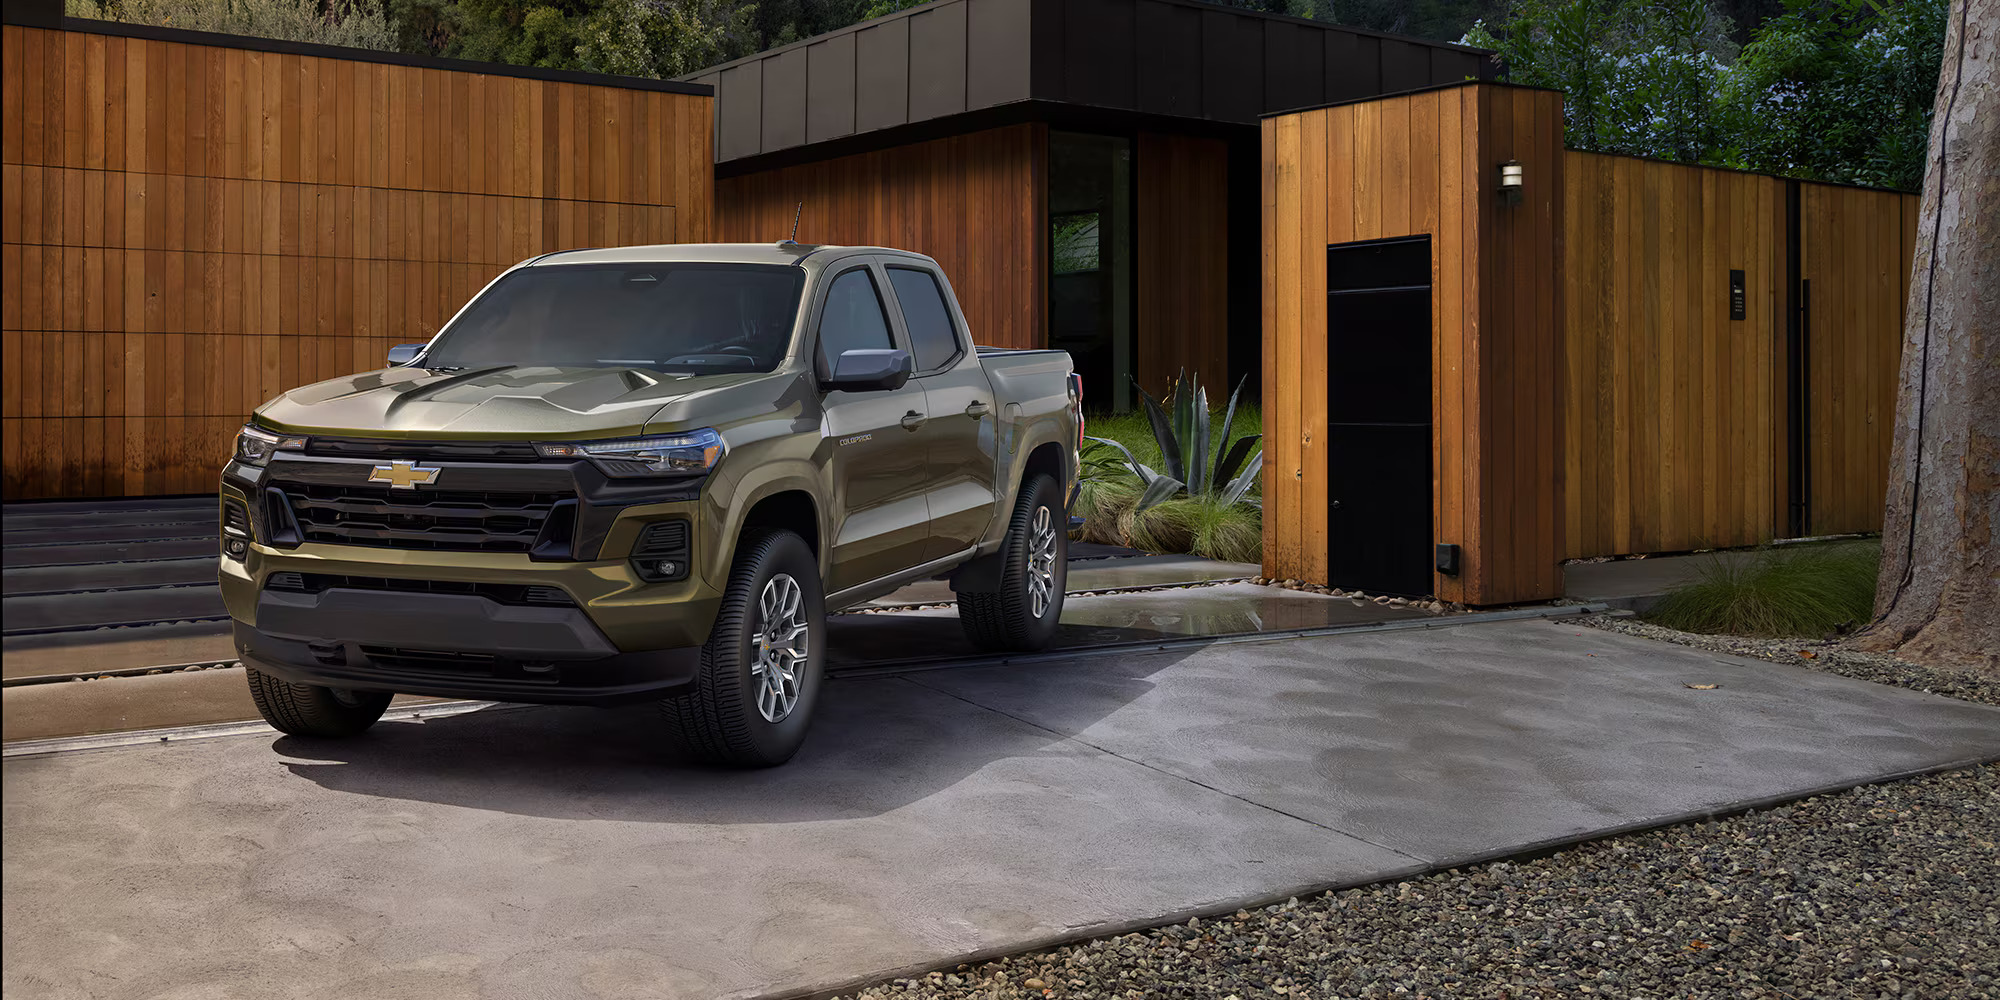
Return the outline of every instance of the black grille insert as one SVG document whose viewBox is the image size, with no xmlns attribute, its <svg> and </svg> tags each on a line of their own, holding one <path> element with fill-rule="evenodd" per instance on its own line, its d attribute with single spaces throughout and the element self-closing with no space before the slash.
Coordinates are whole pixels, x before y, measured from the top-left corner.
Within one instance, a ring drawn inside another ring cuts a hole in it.
<svg viewBox="0 0 2000 1000">
<path fill-rule="evenodd" d="M 543 585 L 502 584 L 414 579 L 385 578 L 332 574 L 283 572 L 272 574 L 266 581 L 266 589 L 305 593 L 320 593 L 333 588 L 428 594 L 448 594 L 482 596 L 501 604 L 560 607 L 573 607 L 576 603 L 567 592 L 558 587 Z"/>
<path fill-rule="evenodd" d="M 494 461 L 540 461 L 541 457 L 533 444 L 513 442 L 432 442 L 392 440 L 331 438 L 314 436 L 308 442 L 305 454 L 341 457 L 423 459 L 447 459 Z"/>
<path fill-rule="evenodd" d="M 476 653 L 363 645 L 360 650 L 372 662 L 381 667 L 412 671 L 455 673 L 493 674 L 499 661 L 495 655 Z"/>
<path fill-rule="evenodd" d="M 570 496 L 558 493 L 492 492 L 435 490 L 409 491 L 384 487 L 280 483 L 304 541 L 392 548 L 465 551 L 528 552 L 534 548 L 553 507 Z"/>
</svg>

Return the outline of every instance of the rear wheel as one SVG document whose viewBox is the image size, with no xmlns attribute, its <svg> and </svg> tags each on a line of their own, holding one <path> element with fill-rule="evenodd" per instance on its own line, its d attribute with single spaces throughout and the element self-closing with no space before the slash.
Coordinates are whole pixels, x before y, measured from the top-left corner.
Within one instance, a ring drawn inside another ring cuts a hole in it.
<svg viewBox="0 0 2000 1000">
<path fill-rule="evenodd" d="M 789 761 L 803 742 L 818 695 L 824 660 L 825 615 L 817 562 L 806 542 L 790 531 L 766 530 L 746 535 L 741 542 L 718 615 L 702 653 L 695 685 L 688 693 L 664 700 L 661 707 L 669 736 L 686 754 L 706 761 L 744 767 L 769 767 Z"/>
<path fill-rule="evenodd" d="M 394 695 L 388 692 L 360 691 L 291 682 L 261 672 L 245 663 L 245 670 L 252 698 L 264 720 L 274 728 L 289 735 L 316 738 L 338 738 L 356 735 L 370 728 L 385 712 Z"/>
<path fill-rule="evenodd" d="M 1059 487 L 1052 477 L 1037 474 L 1024 482 L 999 553 L 998 589 L 990 591 L 961 590 L 958 594 L 959 615 L 966 635 L 977 648 L 994 651 L 1031 651 L 1043 649 L 1052 641 L 1062 608 L 1066 581 L 1067 520 L 1062 511 Z"/>
</svg>

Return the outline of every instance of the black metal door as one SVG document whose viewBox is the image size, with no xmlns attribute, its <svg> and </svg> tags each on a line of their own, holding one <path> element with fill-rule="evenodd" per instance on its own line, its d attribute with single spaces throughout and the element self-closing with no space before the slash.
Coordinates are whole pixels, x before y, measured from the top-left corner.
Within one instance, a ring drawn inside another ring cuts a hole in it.
<svg viewBox="0 0 2000 1000">
<path fill-rule="evenodd" d="M 1429 236 L 1330 246 L 1328 253 L 1328 509 L 1329 584 L 1376 593 L 1426 595 L 1433 590 L 1431 427 L 1432 362 Z"/>
</svg>

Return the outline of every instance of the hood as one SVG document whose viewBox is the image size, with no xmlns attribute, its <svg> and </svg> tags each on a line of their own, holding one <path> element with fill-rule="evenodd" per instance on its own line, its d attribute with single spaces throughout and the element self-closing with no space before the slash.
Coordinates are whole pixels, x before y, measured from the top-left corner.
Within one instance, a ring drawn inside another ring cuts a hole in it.
<svg viewBox="0 0 2000 1000">
<path fill-rule="evenodd" d="M 691 400 L 725 388 L 759 380 L 789 378 L 779 373 L 673 374 L 648 369 L 488 366 L 448 372 L 416 368 L 392 368 L 334 379 L 288 391 L 256 410 L 259 421 L 280 430 L 341 436 L 447 440 L 461 438 L 555 440 L 642 434 L 651 418 L 668 403 Z"/>
</svg>

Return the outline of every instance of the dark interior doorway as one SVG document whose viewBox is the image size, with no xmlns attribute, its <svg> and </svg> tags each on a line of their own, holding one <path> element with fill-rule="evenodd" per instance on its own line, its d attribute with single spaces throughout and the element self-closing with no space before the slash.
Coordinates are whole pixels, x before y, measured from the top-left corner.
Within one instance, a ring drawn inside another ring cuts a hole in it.
<svg viewBox="0 0 2000 1000">
<path fill-rule="evenodd" d="M 1050 278 L 1050 346 L 1068 351 L 1081 378 L 1086 405 L 1095 410 L 1127 411 L 1133 402 L 1130 386 L 1135 366 L 1132 312 L 1135 277 L 1132 240 L 1134 200 L 1131 141 L 1128 137 L 1056 131 L 1049 133 L 1048 209 Z"/>
<path fill-rule="evenodd" d="M 1376 593 L 1426 595 L 1433 590 L 1431 427 L 1432 367 L 1430 237 L 1424 236 L 1329 246 L 1328 254 L 1328 509 L 1329 584 Z"/>
</svg>

